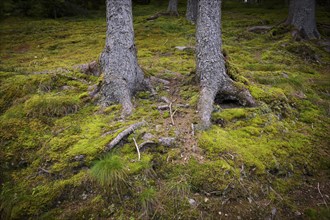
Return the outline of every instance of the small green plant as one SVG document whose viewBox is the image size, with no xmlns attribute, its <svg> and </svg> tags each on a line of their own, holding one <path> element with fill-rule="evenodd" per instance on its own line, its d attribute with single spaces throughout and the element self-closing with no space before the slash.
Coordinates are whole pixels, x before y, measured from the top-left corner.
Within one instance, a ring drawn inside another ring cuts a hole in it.
<svg viewBox="0 0 330 220">
<path fill-rule="evenodd" d="M 120 198 L 120 192 L 123 187 L 127 182 L 127 172 L 125 164 L 121 157 L 120 157 L 116 155 L 107 155 L 102 159 L 96 162 L 95 165 L 91 168 L 90 173 L 91 177 L 107 191 L 108 190 L 115 190 Z"/>
<path fill-rule="evenodd" d="M 141 216 L 143 216 L 144 218 L 148 218 L 153 212 L 155 216 L 155 214 L 157 203 L 156 195 L 156 191 L 153 187 L 149 187 L 151 188 L 144 189 L 141 193 L 139 197 L 142 207 L 142 212 Z"/>
</svg>

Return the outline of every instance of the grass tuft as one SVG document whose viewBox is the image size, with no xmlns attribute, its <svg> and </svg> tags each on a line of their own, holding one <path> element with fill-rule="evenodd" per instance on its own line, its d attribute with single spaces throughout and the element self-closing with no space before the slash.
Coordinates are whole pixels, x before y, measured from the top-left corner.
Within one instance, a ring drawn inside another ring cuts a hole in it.
<svg viewBox="0 0 330 220">
<path fill-rule="evenodd" d="M 96 162 L 94 166 L 91 168 L 90 173 L 91 177 L 101 186 L 105 188 L 105 190 L 110 190 L 115 189 L 118 194 L 119 197 L 120 195 L 120 190 L 127 182 L 127 170 L 124 162 L 121 157 L 120 157 L 116 155 L 107 155 L 102 159 Z"/>
</svg>

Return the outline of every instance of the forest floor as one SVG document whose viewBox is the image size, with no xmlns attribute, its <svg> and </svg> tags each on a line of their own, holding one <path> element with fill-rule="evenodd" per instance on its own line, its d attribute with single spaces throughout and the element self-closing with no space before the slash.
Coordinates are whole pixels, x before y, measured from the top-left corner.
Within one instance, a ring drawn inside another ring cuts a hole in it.
<svg viewBox="0 0 330 220">
<path fill-rule="evenodd" d="M 281 8 L 244 6 L 236 3 L 226 2 L 223 9 L 223 45 L 228 73 L 235 81 L 248 88 L 259 104 L 253 108 L 242 108 L 232 102 L 216 103 L 212 118 L 213 125 L 208 131 L 199 131 L 195 126 L 198 122 L 197 105 L 199 88 L 195 78 L 195 27 L 184 19 L 185 5 L 180 3 L 180 17 L 163 17 L 150 21 L 146 18 L 166 9 L 165 3 L 162 7 L 155 4 L 134 6 L 133 11 L 138 60 L 147 77 L 153 77 L 152 84 L 157 92 L 156 96 L 146 92 L 137 93 L 133 101 L 135 109 L 132 115 L 124 119 L 120 117 L 121 106 L 116 104 L 102 109 L 89 95 L 89 90 L 103 78 L 80 73 L 74 66 L 97 60 L 104 46 L 106 23 L 103 15 L 96 15 L 91 18 L 36 19 L 10 18 L 0 21 L 0 95 L 0 185 L 0 219 L 329 219 L 330 187 L 330 151 L 329 146 L 330 86 L 329 23 L 329 12 L 322 8 L 318 8 L 317 17 L 323 40 L 294 42 L 289 31 L 277 25 L 286 18 L 287 10 Z M 104 150 L 108 143 L 129 126 L 139 121 L 146 121 L 145 125 L 132 133 L 110 152 L 105 155 Z M 276 26 L 269 31 L 261 33 L 250 32 L 247 28 L 259 25 Z M 148 141 L 152 142 L 141 149 L 141 160 L 137 155 L 134 140 L 139 144 Z M 161 97 L 166 97 L 172 107 L 160 110 L 159 106 L 170 105 Z M 168 138 L 169 144 L 158 140 Z M 176 46 L 185 46 L 183 51 Z"/>
</svg>

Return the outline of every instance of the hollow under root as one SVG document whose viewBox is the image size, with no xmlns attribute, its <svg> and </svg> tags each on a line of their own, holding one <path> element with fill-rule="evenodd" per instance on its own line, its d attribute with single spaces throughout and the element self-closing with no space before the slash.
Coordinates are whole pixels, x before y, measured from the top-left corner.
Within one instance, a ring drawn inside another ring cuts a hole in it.
<svg viewBox="0 0 330 220">
<path fill-rule="evenodd" d="M 205 87 L 201 89 L 199 102 L 198 105 L 198 110 L 201 121 L 200 125 L 200 129 L 203 130 L 208 129 L 211 125 L 211 116 L 213 109 L 213 105 L 215 100 L 235 100 L 241 106 L 252 107 L 256 105 L 256 103 L 254 99 L 250 93 L 246 88 L 236 85 L 234 81 L 230 80 L 225 83 L 223 87 L 218 90 Z"/>
</svg>

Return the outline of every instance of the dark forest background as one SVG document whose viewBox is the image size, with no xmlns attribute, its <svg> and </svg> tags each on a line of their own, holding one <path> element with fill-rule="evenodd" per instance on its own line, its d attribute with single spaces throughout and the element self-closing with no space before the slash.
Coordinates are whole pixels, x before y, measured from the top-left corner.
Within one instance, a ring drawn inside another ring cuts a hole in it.
<svg viewBox="0 0 330 220">
<path fill-rule="evenodd" d="M 68 16 L 88 16 L 92 15 L 96 11 L 105 11 L 105 0 L 2 0 L 0 3 L 0 17 L 15 16 L 41 17 L 48 18 L 56 18 Z M 251 4 L 258 4 L 261 6 L 269 8 L 278 7 L 283 7 L 287 5 L 289 1 L 287 0 L 274 0 L 252 1 L 250 0 Z M 160 5 L 168 2 L 165 0 L 132 0 L 136 4 L 147 4 L 151 1 L 158 2 Z M 317 4 L 323 6 L 327 6 L 330 10 L 330 0 L 317 0 Z M 236 1 L 240 2 L 243 0 L 238 0 Z M 227 2 L 223 0 L 224 4 Z"/>
</svg>

